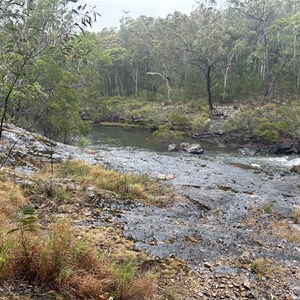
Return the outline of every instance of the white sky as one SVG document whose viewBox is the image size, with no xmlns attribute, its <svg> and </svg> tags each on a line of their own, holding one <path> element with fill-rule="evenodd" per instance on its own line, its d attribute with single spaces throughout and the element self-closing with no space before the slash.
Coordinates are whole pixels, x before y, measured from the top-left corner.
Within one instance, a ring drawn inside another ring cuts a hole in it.
<svg viewBox="0 0 300 300">
<path fill-rule="evenodd" d="M 176 10 L 188 14 L 192 11 L 195 3 L 194 0 L 86 0 L 82 3 L 86 3 L 90 6 L 96 6 L 96 11 L 100 13 L 101 15 L 93 26 L 93 31 L 101 31 L 105 27 L 119 27 L 119 21 L 122 17 L 124 15 L 124 11 L 129 11 L 129 17 L 136 18 L 143 15 L 154 17 L 164 17 L 170 13 L 172 13 Z"/>
</svg>

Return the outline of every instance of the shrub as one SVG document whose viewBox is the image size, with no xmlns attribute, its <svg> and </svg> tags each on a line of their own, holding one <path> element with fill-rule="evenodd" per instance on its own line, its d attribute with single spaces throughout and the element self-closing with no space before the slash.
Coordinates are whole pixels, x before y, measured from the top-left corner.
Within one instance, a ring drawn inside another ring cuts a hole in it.
<svg viewBox="0 0 300 300">
<path fill-rule="evenodd" d="M 186 115 L 176 110 L 171 112 L 170 112 L 167 117 L 168 117 L 168 121 L 173 125 L 177 126 L 181 126 L 190 127 L 190 118 Z"/>
<path fill-rule="evenodd" d="M 158 130 L 156 130 L 153 134 L 154 137 L 158 138 L 163 141 L 174 141 L 181 140 L 183 136 L 183 133 L 179 131 L 175 131 L 171 130 L 171 126 L 170 124 L 167 124 L 159 126 Z"/>
<path fill-rule="evenodd" d="M 192 121 L 192 130 L 197 131 L 204 132 L 208 130 L 210 125 L 210 120 L 207 116 L 206 114 L 198 114 Z"/>
<path fill-rule="evenodd" d="M 283 137 L 289 137 L 293 139 L 298 139 L 300 136 L 300 119 L 299 121 L 300 108 L 299 104 L 291 103 L 285 106 L 277 107 L 273 102 L 260 108 L 254 109 L 248 109 L 238 114 L 236 114 L 231 117 L 225 122 L 224 127 L 225 132 L 237 132 L 240 134 L 245 135 L 249 134 L 266 142 L 276 143 Z"/>
</svg>

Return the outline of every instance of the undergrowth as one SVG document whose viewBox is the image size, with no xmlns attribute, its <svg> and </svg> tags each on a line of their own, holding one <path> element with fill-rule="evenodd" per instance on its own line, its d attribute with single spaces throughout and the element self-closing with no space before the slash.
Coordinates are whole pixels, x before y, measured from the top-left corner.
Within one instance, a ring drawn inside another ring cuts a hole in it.
<svg viewBox="0 0 300 300">
<path fill-rule="evenodd" d="M 40 229 L 34 210 L 28 207 L 28 201 L 23 195 L 22 189 L 13 183 L 3 181 L 0 185 L 0 285 L 6 282 L 12 283 L 21 281 L 26 282 L 33 286 L 54 291 L 65 299 L 112 299 L 116 300 L 151 299 L 151 291 L 152 281 L 143 275 L 137 276 L 137 271 L 127 259 L 122 263 L 115 263 L 114 269 L 111 267 L 112 263 L 110 258 L 99 254 L 97 250 L 93 248 L 89 241 L 80 235 L 80 232 L 73 227 L 69 219 L 61 219 L 48 226 L 46 232 Z"/>
</svg>

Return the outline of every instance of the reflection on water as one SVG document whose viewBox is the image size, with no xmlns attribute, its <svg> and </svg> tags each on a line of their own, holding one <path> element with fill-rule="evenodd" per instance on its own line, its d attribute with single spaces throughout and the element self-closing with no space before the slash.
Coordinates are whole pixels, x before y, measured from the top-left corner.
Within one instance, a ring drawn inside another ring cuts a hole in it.
<svg viewBox="0 0 300 300">
<path fill-rule="evenodd" d="M 168 152 L 168 142 L 163 142 L 152 136 L 149 130 L 138 128 L 109 127 L 106 126 L 96 126 L 92 128 L 92 129 L 88 138 L 91 148 L 100 148 L 105 149 L 113 147 L 126 147 L 138 150 L 150 151 L 155 152 Z M 205 150 L 207 155 L 216 154 L 237 152 L 225 146 L 222 144 L 218 144 L 206 142 L 201 141 L 201 144 Z M 184 142 L 197 143 L 198 141 L 194 139 L 185 138 Z"/>
<path fill-rule="evenodd" d="M 148 130 L 137 128 L 109 127 L 105 126 L 95 126 L 92 129 L 88 138 L 89 144 L 89 148 L 96 149 L 104 149 L 108 150 L 112 148 L 124 148 L 131 151 L 148 151 L 160 153 L 167 155 L 179 155 L 186 156 L 191 154 L 181 153 L 176 154 L 168 152 L 168 143 L 159 141 L 158 139 L 154 138 Z M 276 169 L 281 170 L 286 170 L 290 168 L 294 161 L 299 160 L 296 156 L 258 156 L 244 155 L 238 151 L 224 146 L 223 144 L 218 144 L 201 141 L 200 143 L 204 149 L 204 154 L 200 155 L 199 158 L 204 159 L 229 163 L 238 163 L 248 165 L 257 164 L 266 170 L 272 170 Z M 195 143 L 199 141 L 186 138 L 186 142 Z"/>
<path fill-rule="evenodd" d="M 92 128 L 89 137 L 89 142 L 93 148 L 100 148 L 123 147 L 127 147 L 158 152 L 163 152 L 167 151 L 167 144 L 159 141 L 152 136 L 148 130 L 137 128 L 110 127 L 104 126 L 96 126 Z"/>
</svg>

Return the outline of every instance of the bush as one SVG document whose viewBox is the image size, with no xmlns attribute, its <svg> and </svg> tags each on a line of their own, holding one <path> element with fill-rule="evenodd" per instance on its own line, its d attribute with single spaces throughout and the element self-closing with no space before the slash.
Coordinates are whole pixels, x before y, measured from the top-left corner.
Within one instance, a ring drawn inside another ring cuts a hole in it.
<svg viewBox="0 0 300 300">
<path fill-rule="evenodd" d="M 225 132 L 231 133 L 236 132 L 242 135 L 249 135 L 255 138 L 258 138 L 266 142 L 276 143 L 282 138 L 288 137 L 294 140 L 300 139 L 300 122 L 299 118 L 300 112 L 300 106 L 294 103 L 290 103 L 287 105 L 277 107 L 274 103 L 270 103 L 262 107 L 255 109 L 247 109 L 239 114 L 235 114 L 225 122 L 224 127 Z"/>
<path fill-rule="evenodd" d="M 170 124 L 167 124 L 159 126 L 158 130 L 156 130 L 153 134 L 154 137 L 158 138 L 163 141 L 177 141 L 182 139 L 183 135 L 183 133 L 179 131 L 175 131 L 171 130 L 171 126 Z"/>
<path fill-rule="evenodd" d="M 169 122 L 173 125 L 177 126 L 190 127 L 190 118 L 186 115 L 183 113 L 179 111 L 175 110 L 175 111 L 170 112 L 167 116 Z"/>
<path fill-rule="evenodd" d="M 198 114 L 192 121 L 192 130 L 200 132 L 204 132 L 208 130 L 210 125 L 210 120 L 206 114 Z"/>
</svg>

